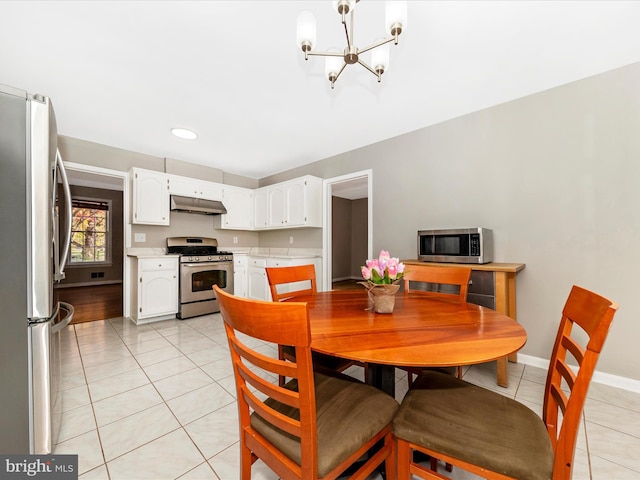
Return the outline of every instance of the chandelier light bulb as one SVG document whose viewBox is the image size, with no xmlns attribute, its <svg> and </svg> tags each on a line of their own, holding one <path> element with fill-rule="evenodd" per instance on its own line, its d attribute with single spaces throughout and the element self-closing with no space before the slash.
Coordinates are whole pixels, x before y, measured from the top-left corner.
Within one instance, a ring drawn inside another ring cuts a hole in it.
<svg viewBox="0 0 640 480">
<path fill-rule="evenodd" d="M 385 21 L 386 29 L 391 35 L 395 37 L 395 41 L 397 44 L 397 37 L 406 29 L 407 23 L 407 1 L 385 1 Z"/>
<path fill-rule="evenodd" d="M 297 22 L 297 45 L 305 54 L 305 59 L 307 59 L 307 53 L 312 50 L 316 42 L 316 20 L 314 15 L 309 11 L 303 11 L 298 15 Z"/>
<path fill-rule="evenodd" d="M 325 74 L 331 83 L 332 89 L 334 88 L 334 84 L 344 64 L 343 57 L 339 56 L 327 56 L 325 60 Z M 333 47 L 328 50 L 328 52 L 335 53 L 340 53 L 340 49 Z"/>
<path fill-rule="evenodd" d="M 390 52 L 389 51 L 389 43 L 380 46 L 372 50 L 371 59 L 371 65 L 378 75 L 378 82 L 382 81 L 381 80 L 381 76 L 387 69 L 389 65 Z"/>
</svg>

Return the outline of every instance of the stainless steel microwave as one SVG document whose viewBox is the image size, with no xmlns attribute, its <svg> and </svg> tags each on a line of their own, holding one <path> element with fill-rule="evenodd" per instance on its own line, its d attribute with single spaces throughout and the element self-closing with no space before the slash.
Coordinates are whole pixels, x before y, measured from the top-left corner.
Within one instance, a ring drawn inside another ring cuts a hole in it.
<svg viewBox="0 0 640 480">
<path fill-rule="evenodd" d="M 492 229 L 478 228 L 426 230 L 418 231 L 418 257 L 419 261 L 475 264 L 481 264 L 493 262 L 493 238 Z"/>
</svg>

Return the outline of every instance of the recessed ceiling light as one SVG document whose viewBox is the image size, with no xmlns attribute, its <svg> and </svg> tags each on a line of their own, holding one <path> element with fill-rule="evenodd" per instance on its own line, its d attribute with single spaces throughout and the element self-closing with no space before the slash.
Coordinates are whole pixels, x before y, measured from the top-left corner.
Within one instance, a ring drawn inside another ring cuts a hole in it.
<svg viewBox="0 0 640 480">
<path fill-rule="evenodd" d="M 190 130 L 182 128 L 171 128 L 171 133 L 175 136 L 182 139 L 193 140 L 197 138 L 198 137 L 197 133 L 194 132 Z"/>
</svg>

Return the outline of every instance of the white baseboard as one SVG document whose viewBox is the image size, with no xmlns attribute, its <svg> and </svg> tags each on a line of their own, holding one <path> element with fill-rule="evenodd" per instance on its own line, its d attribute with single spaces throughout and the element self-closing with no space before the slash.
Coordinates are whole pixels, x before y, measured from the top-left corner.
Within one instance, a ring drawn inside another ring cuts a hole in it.
<svg viewBox="0 0 640 480">
<path fill-rule="evenodd" d="M 592 381 L 602 384 L 638 393 L 640 393 L 640 381 L 628 378 L 597 371 L 595 370 Z M 549 360 L 524 354 L 518 354 L 518 362 L 540 368 L 548 371 L 549 364 Z"/>
</svg>

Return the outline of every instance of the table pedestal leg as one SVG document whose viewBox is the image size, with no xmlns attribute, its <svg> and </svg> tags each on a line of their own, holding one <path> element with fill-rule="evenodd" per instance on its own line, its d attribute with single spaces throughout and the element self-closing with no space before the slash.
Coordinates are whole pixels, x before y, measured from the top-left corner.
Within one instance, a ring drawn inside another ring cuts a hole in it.
<svg viewBox="0 0 640 480">
<path fill-rule="evenodd" d="M 395 398 L 395 367 L 387 365 L 375 364 L 370 363 L 365 370 L 366 372 L 366 383 L 375 387 L 381 390 Z"/>
</svg>

